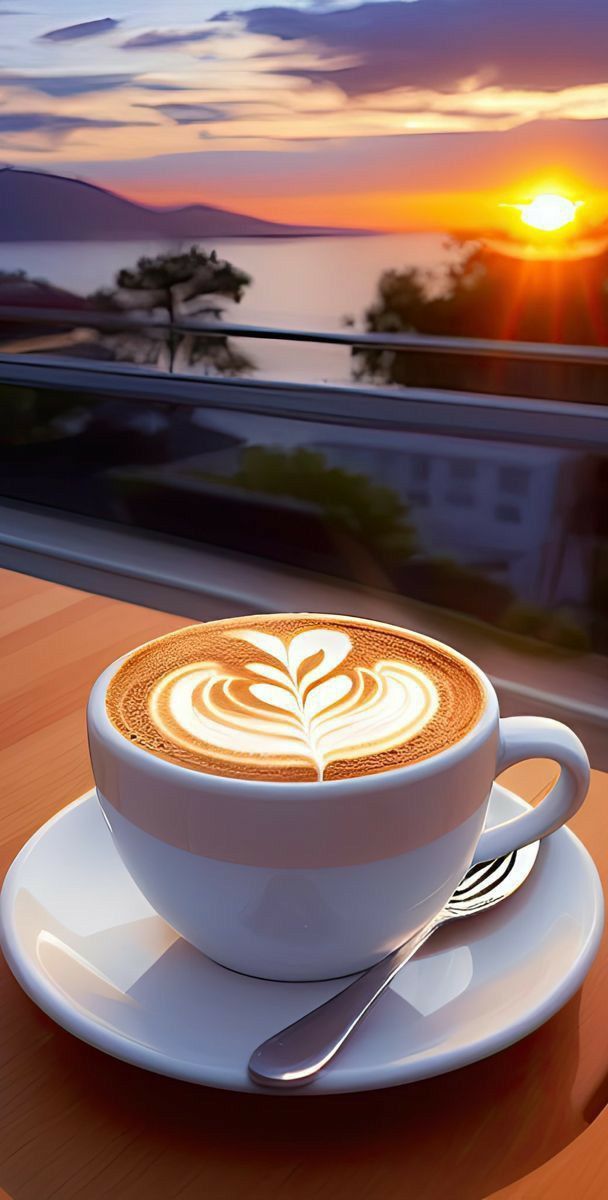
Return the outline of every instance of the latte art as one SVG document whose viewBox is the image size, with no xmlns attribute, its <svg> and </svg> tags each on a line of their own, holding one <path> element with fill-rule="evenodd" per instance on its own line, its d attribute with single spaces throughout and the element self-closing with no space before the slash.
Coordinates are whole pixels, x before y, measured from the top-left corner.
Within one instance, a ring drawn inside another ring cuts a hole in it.
<svg viewBox="0 0 608 1200">
<path fill-rule="evenodd" d="M 323 779 L 326 765 L 334 759 L 357 759 L 384 752 L 412 737 L 424 727 L 435 713 L 440 699 L 432 680 L 417 668 L 396 660 L 378 661 L 373 668 L 345 665 L 353 646 L 351 638 L 339 629 L 319 628 L 298 633 L 289 641 L 261 631 L 247 630 L 229 635 L 252 645 L 264 655 L 265 661 L 246 662 L 244 674 L 227 673 L 220 663 L 191 663 L 166 674 L 158 683 L 150 696 L 150 712 L 155 725 L 166 739 L 190 748 L 203 744 L 238 763 L 243 756 L 264 756 L 270 759 L 305 760 L 313 764 L 319 780 Z"/>
<path fill-rule="evenodd" d="M 463 737 L 477 721 L 484 703 L 483 687 L 473 669 L 455 653 L 406 631 L 358 619 L 297 614 L 233 619 L 188 627 L 133 651 L 114 675 L 107 692 L 107 713 L 123 736 L 150 753 L 203 772 L 263 781 L 318 782 L 389 770 L 429 757 Z"/>
</svg>

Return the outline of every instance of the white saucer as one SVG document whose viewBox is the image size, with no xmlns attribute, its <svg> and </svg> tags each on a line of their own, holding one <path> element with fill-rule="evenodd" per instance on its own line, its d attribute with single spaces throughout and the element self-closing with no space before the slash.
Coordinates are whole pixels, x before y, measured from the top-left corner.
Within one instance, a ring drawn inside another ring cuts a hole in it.
<svg viewBox="0 0 608 1200">
<path fill-rule="evenodd" d="M 93 791 L 56 814 L 21 850 L 7 875 L 0 902 L 1 943 L 12 971 L 29 996 L 67 1031 L 116 1057 L 157 1072 L 225 1089 L 259 1091 L 248 1079 L 246 1064 L 256 1045 L 342 988 L 345 982 L 275 983 L 242 976 L 214 964 L 183 940 L 154 912 L 132 881 L 116 852 Z M 587 851 L 571 832 L 562 828 L 542 845 L 534 872 L 519 894 L 492 911 L 445 929 L 400 974 L 333 1065 L 304 1094 L 352 1091 L 390 1086 L 445 1072 L 489 1055 L 522 1038 L 552 1016 L 579 988 L 597 950 L 603 926 L 603 897 L 598 873 Z M 514 815 L 525 803 L 495 784 L 491 800 L 490 825 Z"/>
</svg>

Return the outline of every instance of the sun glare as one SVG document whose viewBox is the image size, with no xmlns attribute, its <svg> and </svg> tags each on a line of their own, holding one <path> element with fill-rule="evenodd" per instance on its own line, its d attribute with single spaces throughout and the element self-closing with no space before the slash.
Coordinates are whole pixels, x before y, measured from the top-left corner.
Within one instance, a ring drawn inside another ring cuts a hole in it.
<svg viewBox="0 0 608 1200">
<path fill-rule="evenodd" d="M 535 196 L 533 200 L 527 204 L 518 206 L 522 221 L 527 225 L 535 229 L 550 232 L 556 231 L 573 222 L 576 215 L 578 204 L 567 198 L 558 194 L 546 193 Z"/>
</svg>

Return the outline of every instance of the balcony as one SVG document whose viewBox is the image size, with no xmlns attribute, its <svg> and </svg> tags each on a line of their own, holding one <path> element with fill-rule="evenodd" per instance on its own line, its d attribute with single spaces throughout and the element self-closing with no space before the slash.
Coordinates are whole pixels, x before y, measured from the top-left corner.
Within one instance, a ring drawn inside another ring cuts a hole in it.
<svg viewBox="0 0 608 1200">
<path fill-rule="evenodd" d="M 608 411 L 601 402 L 608 359 L 606 350 L 406 337 L 377 338 L 373 347 L 406 356 L 430 377 L 439 359 L 470 380 L 475 363 L 491 363 L 504 392 L 410 384 L 403 388 L 172 375 L 68 354 L 86 344 L 84 335 L 66 342 L 66 330 L 99 329 L 103 319 L 63 314 L 31 314 L 31 338 L 0 338 L 0 422 L 0 648 L 3 658 L 4 865 L 42 822 L 92 785 L 82 720 L 87 690 L 104 665 L 136 644 L 194 621 L 251 612 L 318 611 L 366 615 L 419 630 L 455 646 L 483 666 L 495 684 L 504 715 L 526 712 L 558 717 L 579 732 L 594 766 L 591 794 L 573 826 L 608 877 L 607 802 Z M 544 1026 L 503 1053 L 445 1076 L 392 1090 L 349 1096 L 277 1099 L 230 1094 L 144 1073 L 71 1038 L 31 1005 L 4 971 L 7 1042 L 3 1068 L 9 1101 L 1 1182 L 13 1200 L 118 1196 L 283 1196 L 289 1200 L 322 1192 L 334 1199 L 402 1195 L 405 1177 L 413 1194 L 441 1200 L 541 1200 L 571 1191 L 599 1200 L 606 1183 L 606 943 L 581 992 Z M 371 337 L 222 326 L 222 335 L 305 346 L 332 343 L 345 355 Z M 533 803 L 545 792 L 554 769 L 541 760 L 510 769 L 506 783 Z M 523 363 L 562 381 L 554 395 L 525 394 Z M 589 393 L 580 390 L 581 372 L 589 371 Z"/>
<path fill-rule="evenodd" d="M 605 405 L 589 401 L 578 377 L 579 401 L 412 386 L 379 387 L 169 374 L 130 366 L 56 354 L 18 353 L 0 353 L 2 494 L 1 561 L 4 565 L 196 618 L 237 612 L 303 609 L 374 613 L 455 643 L 484 667 L 496 681 L 505 711 L 516 711 L 524 699 L 535 711 L 566 714 L 605 766 L 608 531 L 608 419 Z M 593 369 L 597 400 L 608 377 L 608 351 L 600 348 L 485 342 L 467 339 L 275 330 L 185 322 L 178 330 L 239 338 L 239 344 L 275 343 L 310 356 L 309 347 L 332 343 L 343 356 L 362 346 L 397 354 L 424 374 L 439 361 L 448 377 L 465 363 L 468 379 L 484 363 L 554 371 L 562 392 L 574 383 L 571 371 Z M 142 329 L 142 322 L 127 316 L 27 309 L 28 329 L 77 333 L 77 346 L 103 329 Z M 19 314 L 24 344 L 24 311 L 1 309 L 0 351 Z"/>
</svg>

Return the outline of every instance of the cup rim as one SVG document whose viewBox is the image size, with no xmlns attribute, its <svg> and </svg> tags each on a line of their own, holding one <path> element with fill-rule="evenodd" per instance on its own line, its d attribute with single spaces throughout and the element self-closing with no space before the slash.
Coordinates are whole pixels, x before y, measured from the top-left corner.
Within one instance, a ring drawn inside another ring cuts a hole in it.
<svg viewBox="0 0 608 1200">
<path fill-rule="evenodd" d="M 228 792 L 237 788 L 259 793 L 262 788 L 268 792 L 267 798 L 284 799 L 288 792 L 301 797 L 308 792 L 318 799 L 348 792 L 362 792 L 369 788 L 371 781 L 376 790 L 413 782 L 429 772 L 449 766 L 487 737 L 499 718 L 498 698 L 491 682 L 483 670 L 474 662 L 455 648 L 419 631 L 370 618 L 312 612 L 250 614 L 252 620 L 275 617 L 301 616 L 366 625 L 371 623 L 389 632 L 406 633 L 456 658 L 473 672 L 482 687 L 486 701 L 482 713 L 469 731 L 457 741 L 423 759 L 397 767 L 357 776 L 317 781 L 283 781 L 248 779 L 233 775 L 220 775 L 172 762 L 127 739 L 112 722 L 107 712 L 106 697 L 109 684 L 120 667 L 133 653 L 166 638 L 203 623 L 196 622 L 138 645 L 109 664 L 95 680 L 90 693 L 87 708 L 87 722 L 105 742 L 109 741 L 113 749 L 139 767 L 174 779 L 188 779 L 190 786 L 196 781 L 211 781 L 214 788 Z M 205 625 L 240 623 L 247 614 L 232 618 L 220 618 Z"/>
</svg>

